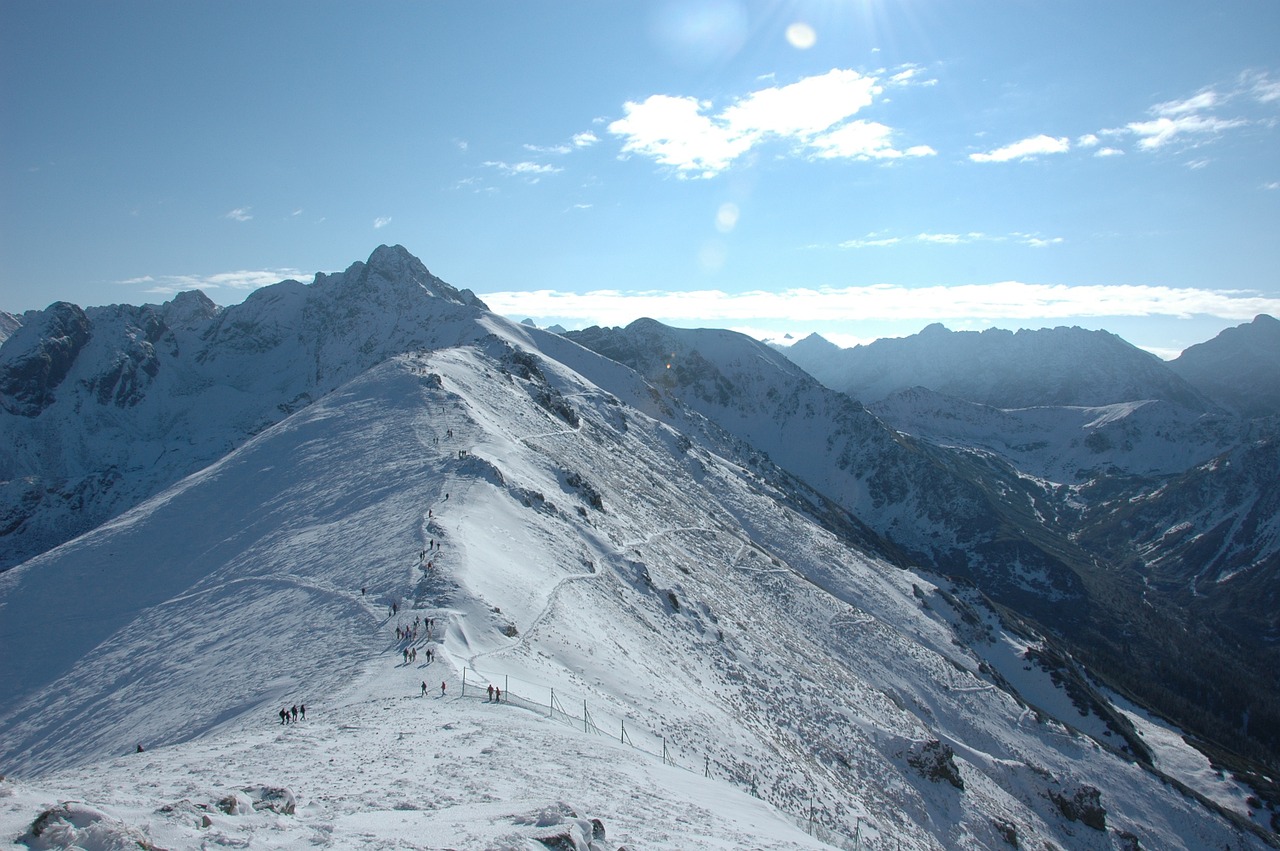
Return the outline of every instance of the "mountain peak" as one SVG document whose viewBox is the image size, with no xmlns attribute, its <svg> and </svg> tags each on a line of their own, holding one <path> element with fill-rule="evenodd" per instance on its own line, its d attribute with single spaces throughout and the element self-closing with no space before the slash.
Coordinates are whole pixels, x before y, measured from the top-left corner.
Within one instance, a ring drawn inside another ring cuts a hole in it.
<svg viewBox="0 0 1280 851">
<path fill-rule="evenodd" d="M 401 245 L 390 246 L 383 244 L 376 247 L 367 260 L 366 265 L 373 269 L 386 273 L 419 272 L 430 275 L 420 260 Z"/>
<path fill-rule="evenodd" d="M 1260 314 L 1248 323 L 1224 329 L 1214 339 L 1188 347 L 1178 358 L 1168 363 L 1171 369 L 1216 401 L 1246 416 L 1267 416 L 1280 411 L 1280 321 L 1267 314 Z"/>
<path fill-rule="evenodd" d="M 459 304 L 487 310 L 487 306 L 469 290 L 458 290 L 430 272 L 422 261 L 401 245 L 390 246 L 383 244 L 374 249 L 366 262 L 354 262 L 342 273 L 329 274 L 317 273 L 313 286 L 336 286 L 346 288 L 352 287 L 364 290 L 371 286 L 389 291 L 407 292 L 411 289 L 424 290 L 431 295 Z"/>
<path fill-rule="evenodd" d="M 176 327 L 194 327 L 215 317 L 220 309 L 204 292 L 197 290 L 180 292 L 162 306 L 162 315 L 166 324 Z"/>
</svg>

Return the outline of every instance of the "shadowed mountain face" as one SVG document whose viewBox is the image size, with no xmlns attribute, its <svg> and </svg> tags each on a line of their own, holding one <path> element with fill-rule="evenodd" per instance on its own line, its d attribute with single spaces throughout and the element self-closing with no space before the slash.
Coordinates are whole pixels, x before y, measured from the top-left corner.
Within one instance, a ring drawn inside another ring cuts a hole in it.
<svg viewBox="0 0 1280 851">
<path fill-rule="evenodd" d="M 1185 405 L 1200 398 L 1174 375 L 1151 381 L 1152 359 L 1138 351 L 1139 375 L 1126 377 L 1118 364 L 1097 399 L 1113 398 L 1125 388 L 1167 389 L 1174 401 L 1155 397 L 1094 407 L 997 408 L 924 390 L 901 391 L 868 410 L 780 362 L 779 353 L 732 332 L 672 329 L 644 319 L 622 329 L 587 329 L 567 336 L 636 369 L 650 381 L 766 453 L 778 464 L 836 500 L 912 561 L 976 583 L 984 592 L 1072 640 L 1075 650 L 1118 685 L 1145 695 L 1165 694 L 1167 710 L 1190 719 L 1188 695 L 1210 695 L 1217 720 L 1204 729 L 1244 751 L 1280 752 L 1280 705 L 1270 696 L 1280 681 L 1255 669 L 1280 670 L 1274 642 L 1277 538 L 1273 510 L 1279 478 L 1269 476 L 1269 431 L 1223 413 L 1206 414 Z M 1056 336 L 1093 348 L 1137 352 L 1116 337 L 1072 332 Z M 1052 387 L 1057 376 L 1049 372 L 1022 395 L 1043 399 L 1072 397 L 1076 391 Z M 1166 692 L 1172 644 L 1180 663 L 1178 697 Z M 950 345 L 950 332 L 933 328 L 920 336 L 941 338 L 940 352 Z M 1240 616 L 1231 627 L 1211 625 L 1231 610 Z M 1054 335 L 1024 340 L 1048 350 Z M 1237 723 L 1243 712 L 1255 719 L 1245 734 Z M 1062 363 L 1063 354 L 1038 356 L 1039 363 Z M 1253 460 L 1230 462 L 1233 453 Z"/>
<path fill-rule="evenodd" d="M 1208 399 L 1158 358 L 1105 331 L 1090 331 L 1076 327 L 1017 331 L 953 332 L 935 323 L 912 337 L 882 340 L 849 349 L 829 348 L 810 338 L 787 353 L 826 385 L 871 405 L 896 392 L 918 386 L 961 399 L 999 408 L 1022 408 L 1036 406 L 1100 406 L 1155 398 L 1202 412 L 1212 406 Z"/>
<path fill-rule="evenodd" d="M 1268 315 L 1259 315 L 1250 323 L 1225 330 L 1212 340 L 1190 347 L 1169 364 L 1169 368 L 1214 402 L 1247 417 L 1260 417 L 1280 414 L 1280 321 Z"/>
</svg>

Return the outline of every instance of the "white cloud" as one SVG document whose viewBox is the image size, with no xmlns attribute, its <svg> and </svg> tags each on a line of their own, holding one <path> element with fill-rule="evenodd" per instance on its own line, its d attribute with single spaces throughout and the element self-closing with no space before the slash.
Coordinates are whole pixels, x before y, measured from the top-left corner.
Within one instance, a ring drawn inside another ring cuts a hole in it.
<svg viewBox="0 0 1280 851">
<path fill-rule="evenodd" d="M 1234 85 L 1224 90 L 1207 88 L 1188 98 L 1157 103 L 1148 110 L 1151 119 L 1131 122 L 1120 128 L 1099 132 L 1106 135 L 1132 135 L 1138 137 L 1138 148 L 1148 151 L 1155 151 L 1179 142 L 1197 146 L 1226 131 L 1254 123 L 1252 119 L 1239 116 L 1227 117 L 1211 114 L 1212 110 L 1222 110 L 1233 104 L 1239 107 L 1242 101 L 1253 101 L 1264 105 L 1280 99 L 1280 83 L 1273 82 L 1265 72 L 1250 71 L 1242 74 Z"/>
<path fill-rule="evenodd" d="M 936 151 L 928 146 L 915 146 L 903 151 L 895 149 L 892 144 L 893 129 L 874 121 L 855 120 L 813 139 L 811 144 L 816 149 L 815 156 L 822 158 L 890 159 L 936 155 Z"/>
<path fill-rule="evenodd" d="M 228 219 L 241 222 L 251 220 L 253 217 L 251 213 L 251 207 L 242 207 L 231 210 L 223 216 Z"/>
<path fill-rule="evenodd" d="M 938 82 L 936 78 L 920 79 L 923 70 L 917 65 L 910 63 L 900 67 L 902 69 L 890 75 L 886 81 L 888 85 L 936 86 Z"/>
<path fill-rule="evenodd" d="M 813 136 L 852 116 L 870 104 L 882 90 L 874 77 L 864 76 L 853 70 L 834 69 L 826 74 L 805 78 L 786 86 L 766 88 L 751 93 L 723 111 L 720 117 L 733 132 L 753 137 L 768 134 L 804 138 Z"/>
<path fill-rule="evenodd" d="M 1170 117 L 1190 114 L 1214 107 L 1219 103 L 1219 95 L 1211 90 L 1205 90 L 1192 97 L 1183 100 L 1171 101 L 1155 105 L 1150 111 L 1156 115 Z"/>
<path fill-rule="evenodd" d="M 386 217 L 379 217 L 374 220 L 373 225 L 374 229 L 380 229 L 388 225 L 393 219 L 388 216 Z"/>
<path fill-rule="evenodd" d="M 1252 291 L 1199 289 L 1125 285 L 1076 286 L 1006 282 L 957 286 L 906 287 L 889 284 L 841 288 L 808 288 L 730 293 L 719 290 L 675 291 L 636 291 L 598 290 L 578 293 L 551 290 L 483 293 L 479 296 L 496 312 L 506 315 L 549 319 L 569 327 L 624 325 L 644 315 L 664 322 L 695 323 L 718 327 L 746 324 L 770 324 L 782 317 L 797 325 L 822 322 L 999 320 L 1066 320 L 1089 317 L 1160 316 L 1185 318 L 1204 315 L 1247 322 L 1260 313 L 1280 313 L 1280 298 L 1269 298 Z"/>
<path fill-rule="evenodd" d="M 1061 244 L 1065 241 L 1063 237 L 1055 237 L 1047 239 L 1033 236 L 1025 236 L 1022 243 L 1034 248 L 1041 248 Z"/>
<path fill-rule="evenodd" d="M 575 134 L 572 138 L 572 144 L 576 147 L 581 148 L 596 144 L 601 140 L 593 132 L 587 131 Z"/>
<path fill-rule="evenodd" d="M 1211 135 L 1249 123 L 1242 119 L 1222 119 L 1191 114 L 1182 114 L 1175 118 L 1163 116 L 1150 121 L 1132 122 L 1127 125 L 1127 129 L 1140 138 L 1138 142 L 1139 147 L 1145 150 L 1155 150 L 1167 145 L 1179 136 L 1192 135 Z"/>
<path fill-rule="evenodd" d="M 537 146 L 529 144 L 524 144 L 523 148 L 534 153 L 549 154 L 568 154 L 574 149 L 568 145 L 546 146 Z"/>
<path fill-rule="evenodd" d="M 290 267 L 281 269 L 247 270 L 201 275 L 196 274 L 145 276 L 119 281 L 122 286 L 141 287 L 140 291 L 148 294 L 170 295 L 189 290 L 213 290 L 222 289 L 243 291 L 256 289 L 288 279 L 301 280 L 310 280 L 314 278 Z"/>
<path fill-rule="evenodd" d="M 977 241 L 983 239 L 984 235 L 980 233 L 961 234 L 947 233 L 922 233 L 917 235 L 914 239 L 918 241 L 932 244 L 953 245 Z"/>
<path fill-rule="evenodd" d="M 1112 147 L 1105 147 L 1097 150 L 1093 155 L 1098 158 L 1120 156 L 1124 154 L 1124 151 L 1120 149 Z"/>
<path fill-rule="evenodd" d="M 863 238 L 846 241 L 838 244 L 838 248 L 851 249 L 874 247 L 885 247 L 913 243 L 950 246 L 978 243 L 1013 242 L 1037 248 L 1060 244 L 1066 241 L 1061 237 L 1043 237 L 1037 234 L 1017 232 L 1006 235 L 995 235 L 978 232 L 956 233 L 932 233 L 924 232 L 908 237 L 890 236 L 883 232 L 874 232 Z"/>
<path fill-rule="evenodd" d="M 983 163 L 994 162 L 1006 162 L 1012 160 L 1029 160 L 1041 155 L 1067 152 L 1070 148 L 1070 143 L 1067 137 L 1056 137 L 1040 134 L 985 153 L 976 153 L 968 155 L 971 161 Z"/>
<path fill-rule="evenodd" d="M 1086 134 L 1077 138 L 1076 143 L 1077 147 L 1088 148 L 1095 147 L 1100 144 L 1100 140 L 1098 136 L 1094 134 Z"/>
<path fill-rule="evenodd" d="M 871 247 L 888 247 L 902 242 L 904 238 L 896 236 L 886 236 L 882 233 L 872 233 L 862 238 L 845 241 L 838 244 L 838 248 L 853 249 Z"/>
<path fill-rule="evenodd" d="M 1269 103 L 1280 100 L 1280 81 L 1272 80 L 1267 74 L 1255 72 L 1245 75 L 1244 79 L 1249 87 L 1250 94 L 1258 101 L 1262 103 Z"/>
<path fill-rule="evenodd" d="M 560 173 L 563 169 L 559 167 L 527 161 L 512 163 L 501 161 L 485 161 L 483 165 L 500 171 L 507 175 L 527 178 L 532 182 L 537 182 L 542 175 Z"/>
<path fill-rule="evenodd" d="M 608 132 L 624 138 L 622 152 L 642 154 L 683 173 L 700 172 L 707 177 L 723 170 L 753 145 L 755 140 L 733 132 L 702 114 L 704 105 L 691 97 L 674 97 L 666 95 L 653 95 L 640 103 L 628 102 L 624 104 L 625 117 L 608 124 Z"/>
<path fill-rule="evenodd" d="M 851 121 L 852 117 L 871 104 L 883 91 L 876 77 L 845 69 L 834 69 L 824 74 L 805 78 L 791 84 L 758 89 L 715 113 L 711 103 L 693 98 L 654 94 L 641 102 L 624 103 L 625 117 L 608 124 L 608 132 L 623 139 L 622 153 L 645 155 L 685 176 L 713 176 L 728 168 L 734 161 L 755 146 L 771 138 L 793 142 L 797 151 L 819 158 L 888 159 L 934 155 L 934 149 L 922 144 L 901 151 L 892 146 L 893 129 L 877 122 Z"/>
<path fill-rule="evenodd" d="M 1271 191 L 1280 190 L 1280 181 L 1275 181 L 1264 184 L 1262 188 Z"/>
</svg>

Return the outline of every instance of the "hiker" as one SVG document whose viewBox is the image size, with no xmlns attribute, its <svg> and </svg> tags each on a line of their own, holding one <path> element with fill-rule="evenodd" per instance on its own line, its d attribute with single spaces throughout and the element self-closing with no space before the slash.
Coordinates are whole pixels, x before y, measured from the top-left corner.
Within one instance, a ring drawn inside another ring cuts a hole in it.
<svg viewBox="0 0 1280 851">
<path fill-rule="evenodd" d="M 427 685 L 424 680 L 421 684 L 421 696 L 425 696 L 427 692 Z"/>
<path fill-rule="evenodd" d="M 296 722 L 298 718 L 299 711 L 297 705 L 293 705 L 291 711 L 292 720 Z"/>
<path fill-rule="evenodd" d="M 487 688 L 488 696 L 488 701 L 492 702 L 494 694 L 494 687 L 491 683 Z"/>
<path fill-rule="evenodd" d="M 441 697 L 445 696 L 446 688 L 446 682 L 442 680 L 440 690 L 441 688 Z"/>
<path fill-rule="evenodd" d="M 279 713 L 281 720 L 282 725 L 288 722 L 288 714 L 286 709 L 282 708 Z"/>
<path fill-rule="evenodd" d="M 495 686 L 494 691 L 494 702 L 501 702 L 501 695 L 502 697 L 501 689 Z"/>
<path fill-rule="evenodd" d="M 306 717 L 306 712 L 305 703 L 300 706 L 300 714 L 303 721 Z"/>
</svg>

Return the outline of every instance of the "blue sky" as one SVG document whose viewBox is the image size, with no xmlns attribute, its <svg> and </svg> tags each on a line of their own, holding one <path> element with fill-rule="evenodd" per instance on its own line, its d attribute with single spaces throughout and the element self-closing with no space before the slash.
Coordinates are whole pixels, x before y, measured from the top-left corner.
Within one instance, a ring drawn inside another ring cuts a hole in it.
<svg viewBox="0 0 1280 851">
<path fill-rule="evenodd" d="M 343 269 L 381 243 L 403 244 L 444 280 L 479 293 L 499 313 L 548 325 L 624 324 L 643 315 L 681 326 L 730 327 L 763 337 L 816 332 L 842 344 L 913 333 L 935 320 L 957 330 L 1075 325 L 1107 329 L 1166 357 L 1260 313 L 1280 313 L 1280 4 L 1272 0 L 1140 3 L 1039 0 L 850 0 L 624 2 L 47 2 L 9 0 L 0 5 L 0 308 L 17 314 L 62 299 L 84 305 L 156 302 L 197 286 L 220 304 L 234 304 L 263 283 Z"/>
</svg>

